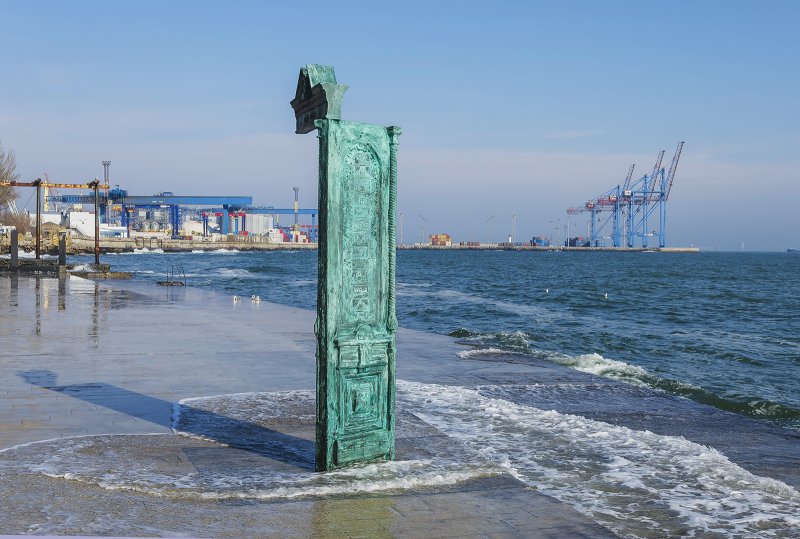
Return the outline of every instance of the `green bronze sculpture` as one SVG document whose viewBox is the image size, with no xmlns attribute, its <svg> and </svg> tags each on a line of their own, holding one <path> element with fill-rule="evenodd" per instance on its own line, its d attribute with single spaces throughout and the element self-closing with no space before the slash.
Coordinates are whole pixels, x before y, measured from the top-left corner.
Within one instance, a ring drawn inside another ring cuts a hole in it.
<svg viewBox="0 0 800 539">
<path fill-rule="evenodd" d="M 340 118 L 341 101 L 347 86 L 337 84 L 333 67 L 310 64 L 301 69 L 295 99 L 291 101 L 297 120 L 297 134 L 307 133 L 317 128 L 320 143 L 319 162 L 319 235 L 317 312 L 315 327 L 317 342 L 316 470 L 324 471 L 355 463 L 394 458 L 395 432 L 395 335 L 397 327 L 395 308 L 396 150 L 400 129 L 345 121 Z"/>
</svg>

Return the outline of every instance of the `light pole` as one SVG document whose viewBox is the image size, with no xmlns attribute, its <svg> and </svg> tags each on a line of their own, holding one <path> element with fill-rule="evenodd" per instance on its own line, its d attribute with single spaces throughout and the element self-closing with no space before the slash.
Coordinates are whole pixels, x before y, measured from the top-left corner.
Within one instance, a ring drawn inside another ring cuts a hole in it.
<svg viewBox="0 0 800 539">
<path fill-rule="evenodd" d="M 569 245 L 571 228 L 570 223 L 571 225 L 571 217 L 568 211 L 567 213 L 567 219 L 566 244 L 564 244 L 568 247 Z"/>
<path fill-rule="evenodd" d="M 109 182 L 109 168 L 112 161 L 101 161 L 104 168 L 104 188 L 106 195 L 105 221 L 107 225 L 111 221 L 109 220 L 110 214 Z"/>
<path fill-rule="evenodd" d="M 515 240 L 516 236 L 515 237 L 516 218 L 516 214 L 512 214 L 512 224 L 511 243 L 513 244 Z"/>
<path fill-rule="evenodd" d="M 100 244 L 99 232 L 100 228 L 99 211 L 99 180 L 96 179 L 89 184 L 93 187 L 94 193 L 95 226 L 95 241 L 94 250 L 95 266 L 99 266 Z"/>
<path fill-rule="evenodd" d="M 560 218 L 556 220 L 556 226 L 555 231 L 556 241 L 555 246 L 556 244 L 559 248 L 561 246 L 560 227 Z"/>
<path fill-rule="evenodd" d="M 296 242 L 299 242 L 298 231 L 299 222 L 298 205 L 299 187 L 291 187 L 294 191 L 294 215 L 293 240 Z"/>
<path fill-rule="evenodd" d="M 36 234 L 35 257 L 38 261 L 41 257 L 41 227 L 42 223 L 41 216 L 41 179 L 37 179 L 34 183 L 36 187 Z M 38 279 L 37 284 L 38 286 Z"/>
</svg>

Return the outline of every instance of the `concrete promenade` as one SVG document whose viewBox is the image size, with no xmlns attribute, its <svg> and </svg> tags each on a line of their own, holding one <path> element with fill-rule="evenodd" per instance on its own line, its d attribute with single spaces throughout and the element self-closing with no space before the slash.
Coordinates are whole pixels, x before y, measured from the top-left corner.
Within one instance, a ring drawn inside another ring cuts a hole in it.
<svg viewBox="0 0 800 539">
<path fill-rule="evenodd" d="M 104 285 L 73 277 L 66 280 L 0 276 L 0 398 L 0 449 L 47 439 L 106 434 L 125 435 L 161 433 L 176 443 L 160 442 L 144 452 L 162 451 L 161 460 L 174 458 L 175 466 L 184 466 L 188 451 L 209 448 L 209 443 L 171 435 L 171 404 L 183 398 L 232 393 L 313 389 L 315 376 L 313 312 L 266 303 L 232 302 L 230 297 L 191 288 L 161 288 L 131 283 Z M 249 500 L 199 501 L 144 494 L 131 490 L 107 490 L 97 486 L 15 469 L 7 454 L 0 480 L 0 533 L 19 534 L 203 537 L 596 537 L 614 536 L 566 505 L 538 493 L 507 476 L 479 478 L 439 488 L 423 488 L 383 494 L 321 496 L 308 499 L 260 502 Z M 401 330 L 400 377 L 443 383 L 483 380 L 462 368 L 453 369 L 460 348 L 452 339 Z M 450 361 L 429 362 L 431 352 Z M 313 441 L 313 428 L 304 436 Z"/>
<path fill-rule="evenodd" d="M 300 456 L 285 459 L 274 454 L 226 447 L 209 440 L 172 434 L 173 403 L 188 398 L 238 393 L 313 390 L 315 374 L 313 312 L 245 299 L 236 304 L 227 296 L 192 288 L 152 286 L 134 282 L 100 284 L 78 278 L 33 278 L 0 275 L 0 508 L 0 534 L 175 537 L 611 537 L 615 535 L 566 505 L 504 474 L 471 477 L 461 482 L 357 493 L 331 491 L 311 496 L 269 499 L 187 496 L 167 488 L 155 493 L 136 488 L 134 473 L 128 488 L 116 488 L 103 478 L 144 462 L 147 473 L 166 476 L 176 470 L 192 478 L 224 464 L 241 471 L 271 466 L 283 473 L 306 473 L 314 434 L 306 402 L 297 402 L 299 421 L 276 422 L 271 434 L 293 439 Z M 641 404 L 606 402 L 540 402 L 539 406 L 634 428 L 647 428 L 715 447 L 751 472 L 800 486 L 800 436 L 753 421 L 747 423 L 747 437 L 741 434 L 742 418 L 667 395 L 634 388 L 543 362 L 457 357 L 464 347 L 451 338 L 402 329 L 398 334 L 398 379 L 468 387 L 484 384 L 583 384 L 630 392 Z M 416 457 L 430 450 L 456 451 L 432 428 L 409 416 L 398 423 L 398 456 Z M 77 480 L 53 471 L 68 462 L 91 462 L 97 483 Z M 58 453 L 66 439 L 74 441 L 69 452 Z M 92 445 L 94 435 L 134 435 L 130 437 L 101 437 Z M 55 438 L 53 443 L 9 448 Z"/>
</svg>

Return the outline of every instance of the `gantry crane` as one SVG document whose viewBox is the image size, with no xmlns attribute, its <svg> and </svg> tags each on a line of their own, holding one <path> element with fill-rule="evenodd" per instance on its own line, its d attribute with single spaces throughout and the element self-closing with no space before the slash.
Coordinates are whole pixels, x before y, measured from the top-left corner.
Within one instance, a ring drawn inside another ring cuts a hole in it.
<svg viewBox="0 0 800 539">
<path fill-rule="evenodd" d="M 591 246 L 600 246 L 607 239 L 611 239 L 613 247 L 623 247 L 623 236 L 626 246 L 631 248 L 636 245 L 636 239 L 640 237 L 641 247 L 648 248 L 648 237 L 656 236 L 660 247 L 666 247 L 666 207 L 684 142 L 679 142 L 668 172 L 662 166 L 664 150 L 659 153 L 651 173 L 631 182 L 635 165 L 631 165 L 624 181 L 581 206 L 570 207 L 567 211 L 567 215 L 575 215 L 587 212 L 591 214 L 590 242 Z M 649 219 L 657 208 L 659 213 L 659 227 L 657 231 L 649 231 Z M 606 217 L 602 217 L 602 213 L 609 213 Z M 610 227 L 610 234 L 606 232 Z"/>
</svg>

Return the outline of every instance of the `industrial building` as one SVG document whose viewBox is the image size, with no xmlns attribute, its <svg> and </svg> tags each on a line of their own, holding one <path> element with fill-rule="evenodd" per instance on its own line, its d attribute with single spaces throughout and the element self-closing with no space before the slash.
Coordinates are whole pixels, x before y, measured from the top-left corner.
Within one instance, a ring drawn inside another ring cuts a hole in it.
<svg viewBox="0 0 800 539">
<path fill-rule="evenodd" d="M 117 187 L 98 194 L 99 200 L 97 205 L 100 217 L 100 235 L 131 238 L 160 236 L 174 239 L 202 237 L 225 236 L 254 236 L 261 240 L 274 243 L 285 242 L 304 243 L 315 242 L 317 237 L 316 209 L 291 208 L 255 207 L 251 196 L 180 196 L 168 191 L 149 196 L 135 196 Z M 45 208 L 60 208 L 60 212 L 43 212 L 44 222 L 51 221 L 87 236 L 94 236 L 94 212 L 84 211 L 83 206 L 95 204 L 94 194 L 55 194 L 45 189 Z M 289 216 L 295 221 L 287 226 L 280 226 L 280 216 Z M 310 216 L 311 224 L 299 223 L 301 216 Z"/>
</svg>

